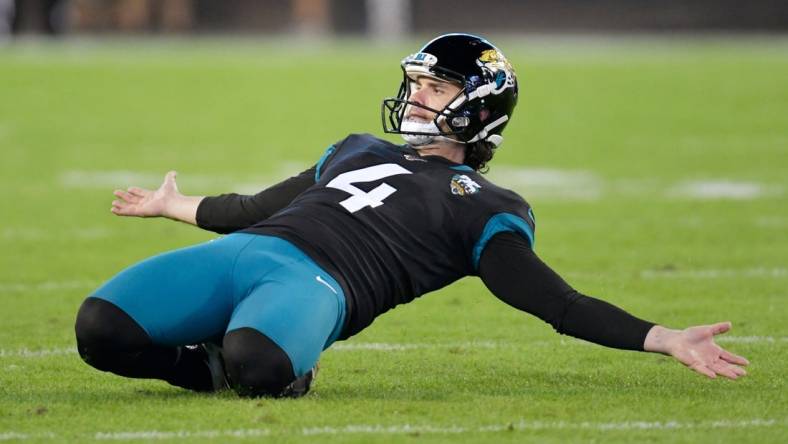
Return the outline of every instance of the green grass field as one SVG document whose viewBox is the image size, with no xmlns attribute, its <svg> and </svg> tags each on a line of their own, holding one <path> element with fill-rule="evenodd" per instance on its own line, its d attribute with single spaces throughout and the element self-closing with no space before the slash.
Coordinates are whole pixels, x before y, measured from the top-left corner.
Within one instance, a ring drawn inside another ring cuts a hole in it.
<svg viewBox="0 0 788 444">
<path fill-rule="evenodd" d="M 735 328 L 719 343 L 751 360 L 748 377 L 738 381 L 709 380 L 662 356 L 606 349 L 556 334 L 547 324 L 498 302 L 477 279 L 467 279 L 386 314 L 360 335 L 325 352 L 313 393 L 301 400 L 242 400 L 228 393 L 213 396 L 190 393 L 157 381 L 124 379 L 89 368 L 76 355 L 72 323 L 80 302 L 94 287 L 126 266 L 153 254 L 213 238 L 212 234 L 169 221 L 115 218 L 109 212 L 113 188 L 134 185 L 154 187 L 168 169 L 178 169 L 180 190 L 191 195 L 256 190 L 314 163 L 328 145 L 352 132 L 380 133 L 380 98 L 395 94 L 400 78 L 398 61 L 418 46 L 371 47 L 355 41 L 317 45 L 304 42 L 213 40 L 192 43 L 143 41 L 47 43 L 23 42 L 0 49 L 0 441 L 51 442 L 129 441 L 422 442 L 788 442 L 788 292 L 788 39 L 596 39 L 554 40 L 530 38 L 498 41 L 517 69 L 522 87 L 521 101 L 488 176 L 521 193 L 533 206 L 538 220 L 536 252 L 581 291 L 611 301 L 644 318 L 675 327 L 730 320 Z"/>
</svg>

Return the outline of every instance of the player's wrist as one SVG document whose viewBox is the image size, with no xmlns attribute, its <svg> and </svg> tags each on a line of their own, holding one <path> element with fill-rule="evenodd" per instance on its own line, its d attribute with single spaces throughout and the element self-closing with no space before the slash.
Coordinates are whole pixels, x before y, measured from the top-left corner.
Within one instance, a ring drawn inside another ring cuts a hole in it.
<svg viewBox="0 0 788 444">
<path fill-rule="evenodd" d="M 179 205 L 179 199 L 180 195 L 175 194 L 164 197 L 161 202 L 161 207 L 158 216 L 165 217 L 170 219 L 174 219 L 177 213 L 177 209 Z"/>
<path fill-rule="evenodd" d="M 163 205 L 161 215 L 170 219 L 196 225 L 196 216 L 197 208 L 204 197 L 205 196 L 188 196 L 177 193 L 168 197 Z"/>
<path fill-rule="evenodd" d="M 667 355 L 671 355 L 675 340 L 681 332 L 678 330 L 669 329 L 659 325 L 654 325 L 649 331 L 646 336 L 643 347 L 644 351 L 666 354 Z"/>
</svg>

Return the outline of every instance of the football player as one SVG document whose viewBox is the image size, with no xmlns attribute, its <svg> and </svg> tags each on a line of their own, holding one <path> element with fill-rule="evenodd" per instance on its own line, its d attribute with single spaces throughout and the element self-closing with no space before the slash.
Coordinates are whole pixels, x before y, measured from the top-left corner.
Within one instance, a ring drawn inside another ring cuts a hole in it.
<svg viewBox="0 0 788 444">
<path fill-rule="evenodd" d="M 117 191 L 111 212 L 121 216 L 166 217 L 228 235 L 206 243 L 156 256 L 124 270 L 92 293 L 82 304 L 75 323 L 79 355 L 95 368 L 130 377 L 163 379 L 174 385 L 204 392 L 229 386 L 242 396 L 301 396 L 308 391 L 320 353 L 336 341 L 352 337 L 390 309 L 448 285 L 465 276 L 479 276 L 492 294 L 511 306 L 541 318 L 561 333 L 610 347 L 668 354 L 702 375 L 735 379 L 745 374 L 747 360 L 716 346 L 713 337 L 730 329 L 730 322 L 673 330 L 642 320 L 608 303 L 579 293 L 547 266 L 533 251 L 535 220 L 529 204 L 517 194 L 493 184 L 482 175 L 517 104 L 518 84 L 514 69 L 498 48 L 482 38 L 464 33 L 439 36 L 402 61 L 403 79 L 397 97 L 383 100 L 382 115 L 384 132 L 401 134 L 407 144 L 396 145 L 369 135 L 351 135 L 331 145 L 313 167 L 255 195 L 183 196 L 177 189 L 175 172 L 168 173 L 158 191 L 131 188 Z"/>
</svg>

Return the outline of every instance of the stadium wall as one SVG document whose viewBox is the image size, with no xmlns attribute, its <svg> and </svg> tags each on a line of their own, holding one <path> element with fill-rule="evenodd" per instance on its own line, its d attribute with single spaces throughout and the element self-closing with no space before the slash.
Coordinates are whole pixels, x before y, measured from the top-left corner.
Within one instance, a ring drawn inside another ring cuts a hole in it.
<svg viewBox="0 0 788 444">
<path fill-rule="evenodd" d="M 459 30 L 487 33 L 568 32 L 632 33 L 637 32 L 783 32 L 788 30 L 788 3 L 780 0 L 559 0 L 227 0 L 0 0 L 0 23 L 4 20 L 12 25 L 0 27 L 19 33 L 182 33 L 347 34 L 380 34 L 379 30 L 390 20 L 403 22 L 390 28 L 400 33 L 413 31 L 422 34 Z"/>
</svg>

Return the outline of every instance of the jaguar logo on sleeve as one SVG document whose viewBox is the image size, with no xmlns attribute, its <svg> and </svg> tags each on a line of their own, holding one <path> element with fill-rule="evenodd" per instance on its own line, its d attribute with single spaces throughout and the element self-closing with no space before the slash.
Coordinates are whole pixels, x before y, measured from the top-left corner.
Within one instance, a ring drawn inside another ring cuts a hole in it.
<svg viewBox="0 0 788 444">
<path fill-rule="evenodd" d="M 462 196 L 471 195 L 477 193 L 481 188 L 481 186 L 466 175 L 456 174 L 452 176 L 450 183 L 450 187 L 452 194 Z"/>
</svg>

